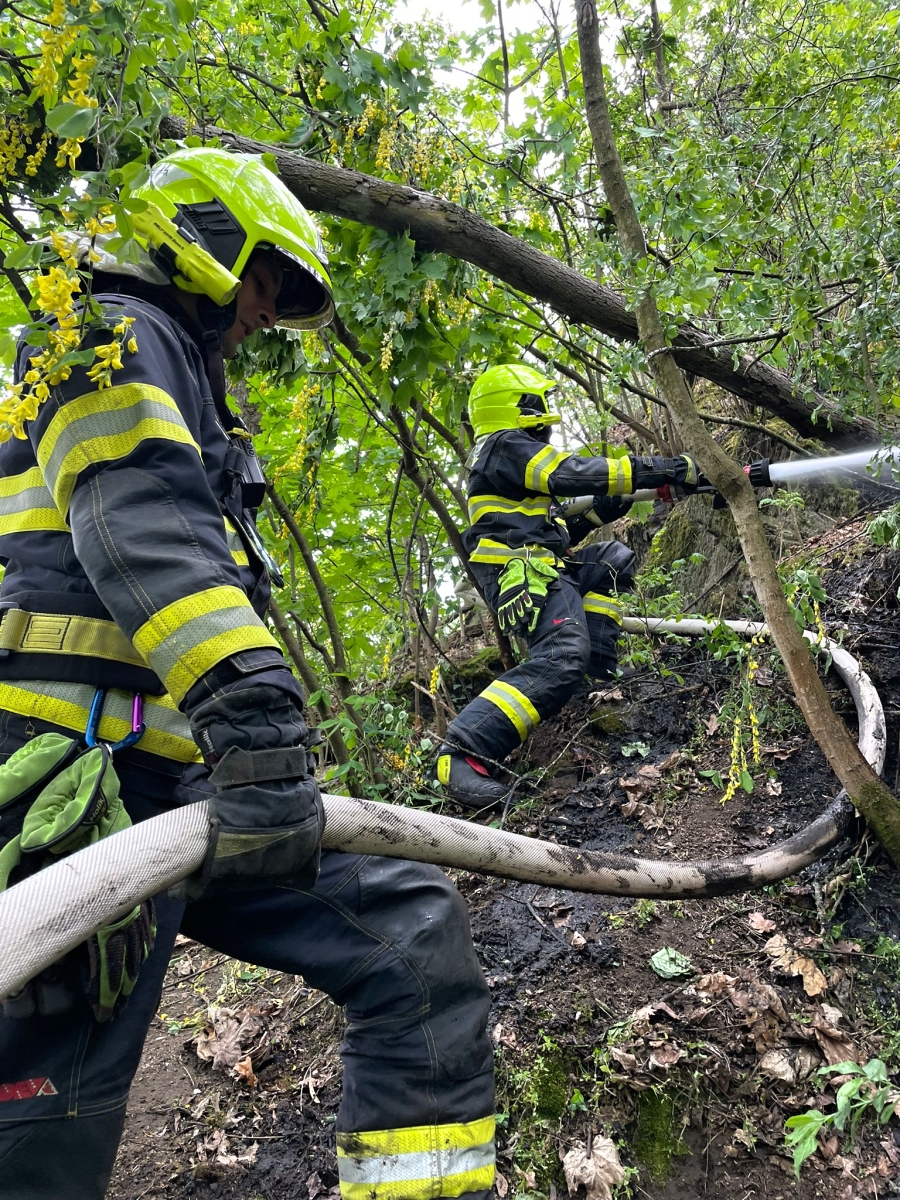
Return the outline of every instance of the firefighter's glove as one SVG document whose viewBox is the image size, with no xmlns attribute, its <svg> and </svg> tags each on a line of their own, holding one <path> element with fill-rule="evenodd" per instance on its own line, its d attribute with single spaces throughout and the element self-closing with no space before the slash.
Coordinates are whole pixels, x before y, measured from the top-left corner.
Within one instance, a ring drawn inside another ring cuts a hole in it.
<svg viewBox="0 0 900 1200">
<path fill-rule="evenodd" d="M 29 800 L 17 833 L 0 852 L 0 891 L 68 855 L 132 826 L 119 795 L 119 783 L 108 748 L 101 744 L 83 754 L 75 741 L 57 733 L 38 736 L 14 753 L 0 771 L 0 807 L 12 816 Z M 100 929 L 87 943 L 87 967 L 82 971 L 84 988 L 98 1020 L 107 1020 L 120 996 L 127 996 L 134 986 L 140 966 L 152 949 L 155 931 L 152 901 L 146 901 L 115 922 Z M 8 1015 L 21 1016 L 63 1011 L 68 1007 L 64 974 L 52 967 L 5 1004 Z"/>
<path fill-rule="evenodd" d="M 319 789 L 309 769 L 307 746 L 309 733 L 297 703 L 285 690 L 267 683 L 253 683 L 251 678 L 189 711 L 192 731 L 207 764 L 213 768 L 210 779 L 217 792 L 209 802 L 211 829 L 209 850 L 200 871 L 172 890 L 175 897 L 193 899 L 231 889 L 272 884 L 311 885 L 317 877 L 324 815 Z"/>
<path fill-rule="evenodd" d="M 598 527 L 612 522 L 626 515 L 633 503 L 631 497 L 623 496 L 599 495 L 594 497 L 591 509 L 587 510 L 585 516 L 590 523 Z"/>
<path fill-rule="evenodd" d="M 110 1017 L 120 996 L 128 996 L 134 988 L 140 968 L 153 948 L 156 932 L 155 911 L 152 899 L 148 899 L 117 921 L 103 927 L 87 941 L 88 969 L 87 994 L 97 1020 L 104 1021 Z"/>
<path fill-rule="evenodd" d="M 677 494 L 690 494 L 701 488 L 709 488 L 709 481 L 700 472 L 694 460 L 685 454 L 672 458 L 666 458 L 658 456 L 645 456 L 632 458 L 632 486 L 635 491 L 647 488 L 658 488 L 668 486 Z"/>
<path fill-rule="evenodd" d="M 517 559 L 512 560 L 501 573 L 498 580 L 499 588 L 497 618 L 502 632 L 509 634 L 519 631 L 534 631 L 550 587 L 558 578 L 558 571 L 548 562 L 541 559 Z"/>
</svg>

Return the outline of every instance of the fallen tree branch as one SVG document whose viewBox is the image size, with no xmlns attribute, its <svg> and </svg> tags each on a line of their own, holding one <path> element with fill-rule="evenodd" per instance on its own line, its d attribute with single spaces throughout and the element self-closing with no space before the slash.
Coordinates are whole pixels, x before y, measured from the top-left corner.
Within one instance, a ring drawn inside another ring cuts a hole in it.
<svg viewBox="0 0 900 1200">
<path fill-rule="evenodd" d="M 462 259 L 557 310 L 573 322 L 593 328 L 617 341 L 639 342 L 638 325 L 621 296 L 470 211 L 430 193 L 316 161 L 274 145 L 240 136 L 208 124 L 203 132 L 242 152 L 274 154 L 283 181 L 308 208 L 396 233 L 405 233 L 427 249 Z M 791 424 L 800 434 L 839 448 L 854 448 L 879 442 L 877 426 L 866 418 L 845 416 L 828 396 L 799 387 L 785 372 L 743 356 L 733 366 L 733 352 L 707 348 L 712 339 L 694 326 L 682 325 L 671 352 L 685 368 L 759 407 L 767 409 Z M 181 138 L 193 130 L 183 119 L 167 115 L 159 125 L 163 137 Z"/>
</svg>

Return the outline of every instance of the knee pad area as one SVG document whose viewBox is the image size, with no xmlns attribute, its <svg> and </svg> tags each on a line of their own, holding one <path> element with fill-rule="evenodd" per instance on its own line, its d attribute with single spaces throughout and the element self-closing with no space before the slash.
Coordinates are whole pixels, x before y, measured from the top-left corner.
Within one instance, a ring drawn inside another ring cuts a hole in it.
<svg viewBox="0 0 900 1200">
<path fill-rule="evenodd" d="M 633 585 L 636 572 L 636 558 L 634 552 L 620 542 L 613 541 L 589 546 L 580 552 L 580 565 L 578 575 L 579 590 L 583 596 L 587 591 L 595 591 L 604 594 L 629 591 Z"/>
</svg>

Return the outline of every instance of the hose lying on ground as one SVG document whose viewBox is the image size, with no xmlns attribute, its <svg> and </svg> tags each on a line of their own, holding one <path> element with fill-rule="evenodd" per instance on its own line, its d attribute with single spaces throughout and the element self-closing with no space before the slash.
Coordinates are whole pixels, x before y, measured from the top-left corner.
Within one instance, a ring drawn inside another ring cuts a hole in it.
<svg viewBox="0 0 900 1200">
<path fill-rule="evenodd" d="M 405 858 L 563 888 L 601 894 L 677 898 L 718 895 L 762 886 L 790 876 L 822 856 L 847 831 L 853 815 L 852 805 L 838 796 L 818 819 L 788 839 L 760 852 L 721 860 L 663 861 L 571 848 L 424 811 L 345 797 L 325 796 L 327 823 L 322 845 L 330 849 Z M 0 997 L 15 993 L 32 977 L 81 942 L 103 924 L 124 914 L 141 900 L 174 884 L 197 868 L 204 856 L 209 834 L 206 803 L 197 803 L 143 822 L 64 859 L 0 894 Z M 877 772 L 883 768 L 886 741 L 883 709 L 874 686 L 852 656 L 827 640 L 822 646 L 851 691 L 858 713 L 860 749 Z M 765 628 L 750 622 L 665 621 L 628 619 L 626 630 L 697 636 L 722 624 L 749 637 Z M 817 644 L 817 635 L 806 632 L 807 639 Z"/>
</svg>

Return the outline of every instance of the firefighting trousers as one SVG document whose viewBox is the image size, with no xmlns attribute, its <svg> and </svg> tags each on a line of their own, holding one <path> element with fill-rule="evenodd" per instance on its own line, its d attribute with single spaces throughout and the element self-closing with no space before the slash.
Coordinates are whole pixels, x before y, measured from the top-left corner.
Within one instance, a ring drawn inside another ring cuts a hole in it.
<svg viewBox="0 0 900 1200">
<path fill-rule="evenodd" d="M 558 713 L 580 685 L 586 673 L 606 678 L 616 664 L 616 644 L 623 619 L 618 593 L 629 590 L 633 582 L 635 562 L 633 553 L 619 542 L 610 542 L 587 547 L 563 570 L 549 589 L 534 630 L 525 635 L 530 657 L 490 684 L 448 725 L 445 741 L 487 760 L 501 763 L 510 752 L 527 739 L 540 722 Z M 470 563 L 489 606 L 496 612 L 500 567 Z"/>
<path fill-rule="evenodd" d="M 344 1006 L 347 1024 L 342 1046 L 343 1092 L 336 1123 L 341 1194 L 344 1200 L 428 1200 L 457 1196 L 487 1200 L 494 1176 L 493 1056 L 486 1028 L 490 997 L 471 940 L 466 905 L 442 871 L 434 867 L 395 860 L 324 852 L 319 880 L 312 888 L 266 887 L 188 904 L 157 896 L 157 942 L 126 1005 L 104 1024 L 96 1023 L 86 1002 L 57 1017 L 0 1018 L 0 1200 L 101 1200 L 107 1187 L 123 1126 L 128 1092 L 160 994 L 177 932 L 237 959 L 299 976 Z M 133 822 L 209 794 L 203 767 L 175 765 L 136 750 L 116 757 L 124 798 Z M 56 727 L 0 710 L 0 762 L 32 736 Z"/>
</svg>

